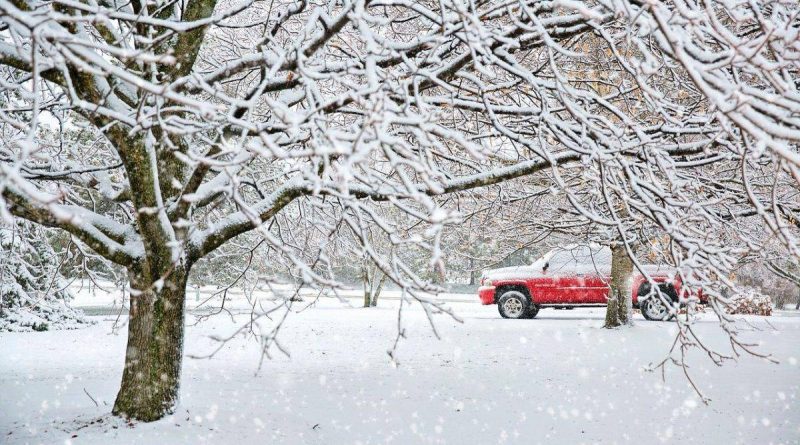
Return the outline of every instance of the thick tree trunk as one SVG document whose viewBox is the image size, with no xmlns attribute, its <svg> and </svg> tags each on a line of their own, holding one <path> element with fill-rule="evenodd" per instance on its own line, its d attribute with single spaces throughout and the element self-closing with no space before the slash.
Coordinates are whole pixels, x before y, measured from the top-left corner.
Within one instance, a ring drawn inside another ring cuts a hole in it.
<svg viewBox="0 0 800 445">
<path fill-rule="evenodd" d="M 163 285 L 158 285 L 134 272 L 129 273 L 131 284 L 130 314 L 127 349 L 121 387 L 114 405 L 113 414 L 142 421 L 153 421 L 173 412 L 178 399 L 184 327 L 184 306 L 187 272 L 178 266 L 163 277 Z"/>
<path fill-rule="evenodd" d="M 628 255 L 624 243 L 616 243 L 611 247 L 612 257 L 611 280 L 604 328 L 613 328 L 628 324 L 631 322 L 630 314 L 632 305 L 631 295 L 631 277 L 633 273 L 633 263 Z"/>
</svg>

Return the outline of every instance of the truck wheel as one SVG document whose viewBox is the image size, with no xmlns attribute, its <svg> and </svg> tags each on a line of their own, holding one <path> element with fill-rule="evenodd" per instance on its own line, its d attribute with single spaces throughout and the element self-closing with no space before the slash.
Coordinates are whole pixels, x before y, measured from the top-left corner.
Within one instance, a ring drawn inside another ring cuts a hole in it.
<svg viewBox="0 0 800 445">
<path fill-rule="evenodd" d="M 531 319 L 532 319 L 536 317 L 538 313 L 540 308 L 539 306 L 534 304 L 530 304 L 527 312 L 526 313 L 524 318 Z"/>
<path fill-rule="evenodd" d="M 651 296 L 641 303 L 641 311 L 644 318 L 651 321 L 665 321 L 670 317 L 669 309 L 659 296 Z"/>
<path fill-rule="evenodd" d="M 640 302 L 640 307 L 643 317 L 650 321 L 667 321 L 675 316 L 670 312 L 670 308 L 664 300 L 662 296 L 672 301 L 678 301 L 677 294 L 672 286 L 659 285 L 659 289 L 663 296 L 655 295 L 651 295 L 642 302 Z M 644 296 L 649 294 L 649 285 L 645 292 L 640 287 L 639 296 Z"/>
<path fill-rule="evenodd" d="M 521 292 L 514 290 L 510 290 L 503 293 L 498 300 L 498 309 L 500 314 L 503 318 L 516 319 L 528 318 L 527 316 L 530 310 L 530 303 L 528 298 Z"/>
</svg>

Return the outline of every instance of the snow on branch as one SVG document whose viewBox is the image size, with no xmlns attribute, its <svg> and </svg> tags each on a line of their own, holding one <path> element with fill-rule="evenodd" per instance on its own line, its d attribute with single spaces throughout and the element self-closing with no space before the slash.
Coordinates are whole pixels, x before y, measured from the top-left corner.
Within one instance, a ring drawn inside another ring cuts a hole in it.
<svg viewBox="0 0 800 445">
<path fill-rule="evenodd" d="M 800 177 L 799 8 L 796 2 L 729 1 L 654 3 L 633 1 L 549 2 L 522 0 L 507 2 L 341 0 L 335 2 L 195 0 L 179 4 L 4 1 L 0 1 L 0 121 L 3 209 L 22 217 L 68 230 L 105 257 L 138 270 L 150 268 L 153 281 L 178 267 L 187 267 L 251 231 L 270 249 L 287 255 L 296 269 L 326 285 L 333 282 L 297 247 L 301 229 L 284 222 L 311 216 L 335 238 L 344 221 L 378 226 L 393 247 L 407 243 L 430 253 L 429 269 L 441 268 L 441 235 L 472 210 L 491 206 L 490 196 L 506 203 L 537 199 L 535 227 L 633 239 L 666 235 L 673 260 L 699 269 L 697 287 L 727 273 L 737 257 L 760 252 L 767 238 L 776 238 L 790 256 L 799 256 L 797 193 Z M 430 230 L 406 232 L 351 213 L 384 212 L 388 207 Z M 396 285 L 417 290 L 425 286 L 403 261 L 384 267 Z M 455 195 L 474 198 L 474 206 L 454 206 Z"/>
</svg>

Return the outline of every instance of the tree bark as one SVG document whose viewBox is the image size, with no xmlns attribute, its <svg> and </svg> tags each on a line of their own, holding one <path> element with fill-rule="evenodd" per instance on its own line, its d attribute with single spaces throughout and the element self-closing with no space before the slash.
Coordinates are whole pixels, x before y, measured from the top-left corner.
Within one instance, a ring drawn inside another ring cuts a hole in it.
<svg viewBox="0 0 800 445">
<path fill-rule="evenodd" d="M 387 275 L 383 274 L 378 284 L 377 289 L 373 292 L 372 297 L 371 305 L 372 307 L 376 307 L 377 306 L 377 302 L 387 277 Z"/>
<path fill-rule="evenodd" d="M 157 285 L 138 271 L 129 272 L 131 287 L 130 312 L 127 349 L 121 387 L 114 405 L 113 414 L 142 421 L 155 421 L 174 411 L 178 398 L 183 346 L 185 289 L 188 272 L 177 266 L 162 277 L 163 285 Z"/>
<path fill-rule="evenodd" d="M 362 265 L 362 276 L 364 296 L 364 300 L 363 307 L 370 307 L 371 303 L 371 294 L 372 292 L 370 279 L 369 274 L 369 267 L 365 261 Z"/>
<path fill-rule="evenodd" d="M 471 257 L 469 258 L 470 278 L 469 285 L 473 285 L 477 284 L 477 272 L 474 268 L 474 259 L 475 258 Z"/>
<path fill-rule="evenodd" d="M 604 328 L 614 328 L 631 323 L 630 317 L 632 305 L 631 288 L 631 277 L 633 273 L 633 263 L 627 253 L 624 243 L 618 242 L 611 246 L 612 257 L 611 280 Z"/>
</svg>

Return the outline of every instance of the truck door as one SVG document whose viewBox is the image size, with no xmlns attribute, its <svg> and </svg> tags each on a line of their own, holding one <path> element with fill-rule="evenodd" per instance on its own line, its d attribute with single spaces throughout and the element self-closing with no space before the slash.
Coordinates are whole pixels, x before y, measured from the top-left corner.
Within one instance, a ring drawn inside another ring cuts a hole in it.
<svg viewBox="0 0 800 445">
<path fill-rule="evenodd" d="M 586 290 L 586 276 L 578 271 L 578 266 L 579 262 L 574 253 L 568 249 L 557 253 L 551 258 L 548 273 L 552 274 L 554 285 L 551 291 L 549 304 L 584 304 L 588 297 Z"/>
<path fill-rule="evenodd" d="M 551 261 L 559 277 L 557 281 L 557 290 L 553 303 L 558 304 L 603 304 L 607 302 L 608 288 L 607 275 L 610 275 L 610 259 L 608 254 L 603 250 L 590 249 L 587 245 L 557 253 Z"/>
</svg>

